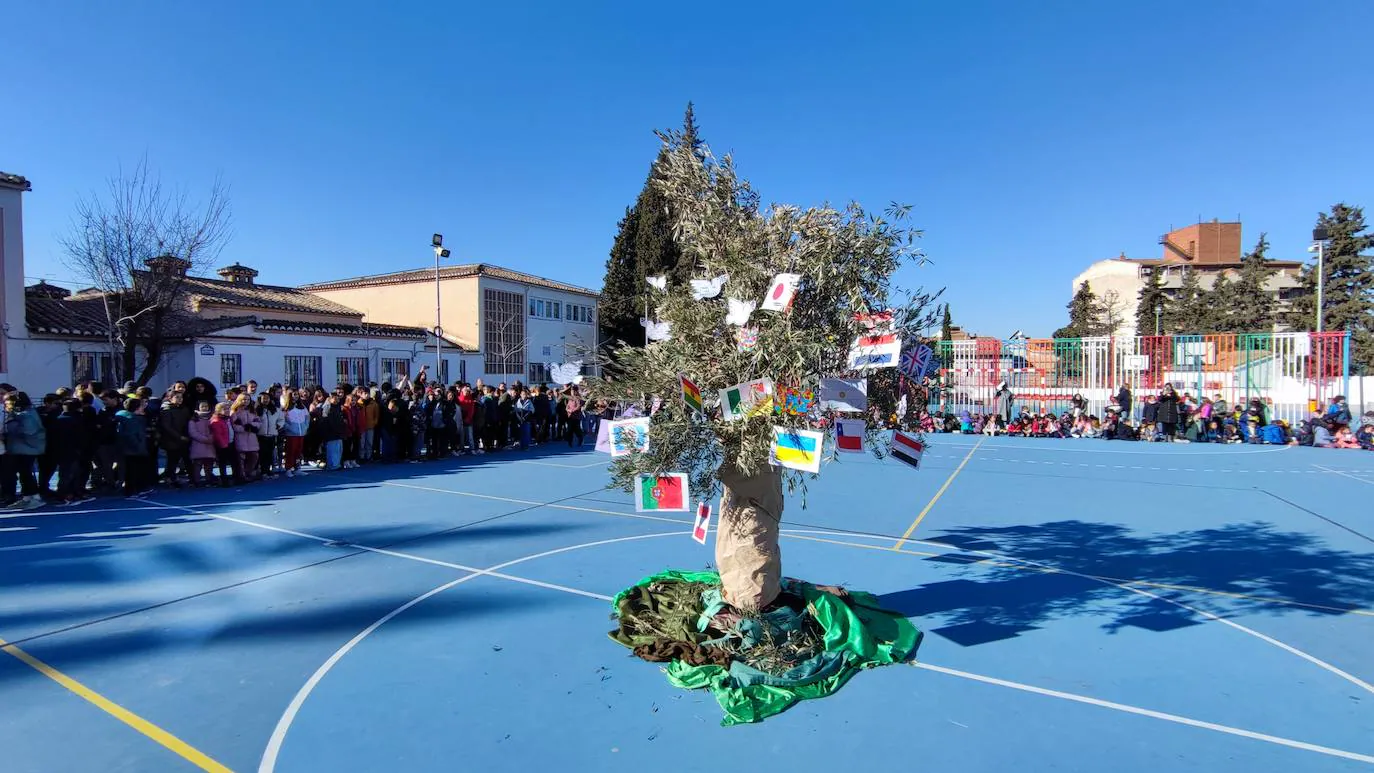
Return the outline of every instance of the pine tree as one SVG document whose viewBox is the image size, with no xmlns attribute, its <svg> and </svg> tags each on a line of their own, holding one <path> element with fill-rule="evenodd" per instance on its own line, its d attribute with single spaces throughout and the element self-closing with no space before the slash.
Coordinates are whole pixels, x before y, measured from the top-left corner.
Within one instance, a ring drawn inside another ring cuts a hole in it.
<svg viewBox="0 0 1374 773">
<path fill-rule="evenodd" d="M 1103 326 L 1100 318 L 1101 306 L 1097 297 L 1093 292 L 1088 282 L 1083 282 L 1067 305 L 1070 319 L 1068 325 L 1060 328 L 1053 333 L 1053 338 L 1081 338 L 1101 334 Z"/>
<path fill-rule="evenodd" d="M 953 332 L 952 318 L 949 304 L 945 303 L 944 307 L 941 334 L 941 341 L 939 347 L 939 354 L 945 367 L 951 367 L 953 360 L 952 338 Z"/>
<path fill-rule="evenodd" d="M 638 345 L 644 344 L 644 335 L 640 320 L 645 314 L 649 292 L 646 277 L 668 275 L 670 286 L 679 286 L 693 276 L 693 263 L 684 260 L 672 232 L 673 215 L 668 201 L 655 181 L 666 158 L 666 150 L 660 149 L 634 205 L 626 211 L 626 215 L 621 221 L 607 261 L 600 306 L 601 325 L 607 337 Z M 704 160 L 704 147 L 695 118 L 693 106 L 689 101 L 685 113 L 681 135 L 683 143 L 700 160 Z"/>
<path fill-rule="evenodd" d="M 1165 332 L 1176 334 L 1195 334 L 1205 332 L 1209 320 L 1208 299 L 1200 283 L 1200 272 L 1192 268 L 1188 267 L 1171 309 L 1164 318 Z"/>
<path fill-rule="evenodd" d="M 1197 332 L 1206 333 L 1241 332 L 1240 322 L 1235 313 L 1236 291 L 1237 284 L 1224 273 L 1218 273 L 1211 288 L 1203 292 L 1203 315 Z"/>
<path fill-rule="evenodd" d="M 1276 316 L 1273 292 L 1267 286 L 1276 271 L 1268 263 L 1266 255 L 1269 245 L 1266 235 L 1262 233 L 1252 251 L 1244 257 L 1236 283 L 1228 284 L 1226 297 L 1213 288 L 1213 305 L 1227 308 L 1227 317 L 1230 324 L 1224 331 L 1243 333 L 1267 333 L 1272 332 Z"/>
<path fill-rule="evenodd" d="M 1165 292 L 1163 284 L 1163 272 L 1161 267 L 1153 267 L 1149 274 L 1147 280 L 1138 293 L 1138 303 L 1136 313 L 1136 336 L 1155 335 L 1158 307 L 1162 312 L 1160 319 L 1170 311 L 1171 300 Z"/>
<path fill-rule="evenodd" d="M 1327 331 L 1350 331 L 1352 339 L 1351 359 L 1354 366 L 1367 368 L 1374 367 L 1374 255 L 1364 254 L 1374 248 L 1374 235 L 1367 232 L 1362 208 L 1339 203 L 1331 207 L 1330 213 L 1321 213 L 1316 224 L 1327 229 L 1328 241 L 1324 249 L 1323 327 Z M 1316 265 L 1304 269 L 1302 280 L 1302 293 L 1294 298 L 1284 320 L 1294 330 L 1313 331 L 1315 315 Z"/>
</svg>

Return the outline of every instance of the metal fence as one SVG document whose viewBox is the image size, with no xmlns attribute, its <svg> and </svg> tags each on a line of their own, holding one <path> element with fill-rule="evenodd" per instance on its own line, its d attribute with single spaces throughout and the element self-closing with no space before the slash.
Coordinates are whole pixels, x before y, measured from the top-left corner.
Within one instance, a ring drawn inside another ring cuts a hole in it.
<svg viewBox="0 0 1374 773">
<path fill-rule="evenodd" d="M 1348 332 L 1321 333 L 1268 333 L 999 340 L 984 338 L 940 342 L 940 389 L 930 389 L 930 410 L 991 412 L 998 383 L 1007 381 L 1013 393 L 1015 409 L 1066 411 L 1074 395 L 1087 399 L 1090 411 L 1100 415 L 1122 384 L 1130 386 L 1137 416 L 1143 396 L 1156 393 L 1167 383 L 1197 399 L 1220 396 L 1233 405 L 1258 397 L 1271 407 L 1272 416 L 1294 422 L 1336 395 L 1347 395 L 1354 410 L 1364 398 L 1350 395 L 1350 345 Z"/>
</svg>

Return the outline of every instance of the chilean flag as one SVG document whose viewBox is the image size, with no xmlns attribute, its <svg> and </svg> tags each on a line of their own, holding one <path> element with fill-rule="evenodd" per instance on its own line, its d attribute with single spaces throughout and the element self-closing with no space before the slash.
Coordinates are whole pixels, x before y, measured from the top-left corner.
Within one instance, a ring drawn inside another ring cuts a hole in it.
<svg viewBox="0 0 1374 773">
<path fill-rule="evenodd" d="M 914 436 L 900 431 L 895 431 L 892 439 L 891 453 L 894 458 L 919 469 L 920 461 L 924 451 L 924 444 Z"/>
<path fill-rule="evenodd" d="M 866 425 L 864 420 L 856 419 L 840 419 L 835 422 L 836 445 L 837 451 L 849 453 L 863 453 L 863 441 Z"/>
</svg>

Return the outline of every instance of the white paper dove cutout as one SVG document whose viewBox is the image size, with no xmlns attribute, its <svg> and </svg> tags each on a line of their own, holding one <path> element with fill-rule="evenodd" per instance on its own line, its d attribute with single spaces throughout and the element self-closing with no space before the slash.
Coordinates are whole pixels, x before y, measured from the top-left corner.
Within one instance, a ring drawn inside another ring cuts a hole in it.
<svg viewBox="0 0 1374 773">
<path fill-rule="evenodd" d="M 647 338 L 652 341 L 663 341 L 671 338 L 671 322 L 665 321 L 652 321 L 645 318 L 641 318 L 640 322 L 646 331 Z"/>
<path fill-rule="evenodd" d="M 720 294 L 724 284 L 728 278 L 728 274 L 723 274 L 710 279 L 696 279 L 690 280 L 691 289 L 694 300 L 700 300 L 714 298 Z"/>
<path fill-rule="evenodd" d="M 750 317 L 759 305 L 757 301 L 751 300 L 744 301 L 733 298 L 728 298 L 728 310 L 726 318 L 727 325 L 742 326 L 746 325 Z"/>
<path fill-rule="evenodd" d="M 649 285 L 661 291 L 666 290 L 666 285 L 667 279 L 666 275 L 662 275 L 658 276 L 645 277 Z"/>
<path fill-rule="evenodd" d="M 584 380 L 581 374 L 582 365 L 582 361 L 573 361 L 573 362 L 558 364 L 551 364 L 549 368 L 551 379 L 558 384 L 581 384 Z"/>
</svg>

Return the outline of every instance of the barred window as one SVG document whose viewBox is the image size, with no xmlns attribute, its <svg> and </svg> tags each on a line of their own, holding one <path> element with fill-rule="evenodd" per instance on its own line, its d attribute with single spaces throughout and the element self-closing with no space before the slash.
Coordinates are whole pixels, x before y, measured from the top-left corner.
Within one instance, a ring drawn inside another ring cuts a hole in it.
<svg viewBox="0 0 1374 773">
<path fill-rule="evenodd" d="M 355 386 L 367 384 L 368 378 L 368 359 L 363 357 L 344 357 L 336 359 L 336 368 L 337 384 L 347 383 Z"/>
<path fill-rule="evenodd" d="M 107 352 L 75 352 L 71 354 L 72 386 L 85 382 L 94 382 L 108 387 L 114 380 L 112 355 Z"/>
<path fill-rule="evenodd" d="M 319 387 L 321 383 L 322 358 L 314 356 L 288 356 L 284 358 L 285 368 L 284 384 L 293 389 Z"/>
<path fill-rule="evenodd" d="M 528 384 L 533 385 L 543 384 L 551 381 L 551 376 L 547 363 L 531 363 L 529 367 L 528 378 Z"/>
<path fill-rule="evenodd" d="M 235 386 L 241 383 L 242 371 L 242 356 L 238 354 L 220 354 L 220 361 L 221 370 L 220 375 L 220 384 L 226 387 Z"/>
<path fill-rule="evenodd" d="M 383 379 L 395 384 L 401 377 L 410 375 L 410 360 L 405 358 L 381 358 L 381 369 Z"/>
<path fill-rule="evenodd" d="M 522 294 L 486 288 L 483 298 L 483 312 L 485 373 L 493 375 L 520 374 L 525 373 L 525 328 L 524 299 Z"/>
</svg>

